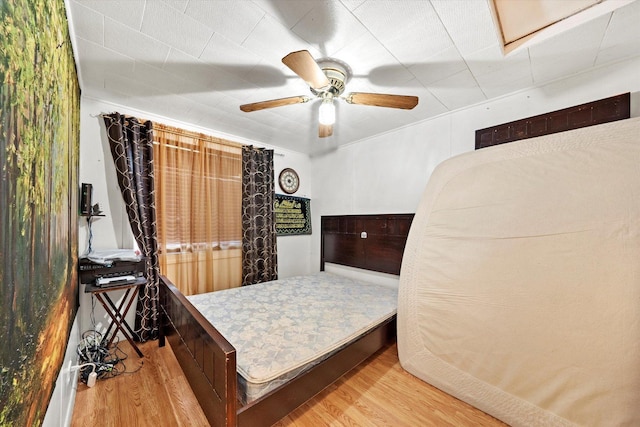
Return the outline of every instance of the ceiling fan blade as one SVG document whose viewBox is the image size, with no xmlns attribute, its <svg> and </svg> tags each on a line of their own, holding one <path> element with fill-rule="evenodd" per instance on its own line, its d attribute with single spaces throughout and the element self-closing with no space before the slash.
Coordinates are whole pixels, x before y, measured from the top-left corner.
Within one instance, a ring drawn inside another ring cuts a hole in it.
<svg viewBox="0 0 640 427">
<path fill-rule="evenodd" d="M 318 134 L 320 138 L 328 137 L 332 135 L 333 133 L 333 125 L 327 125 L 319 124 Z"/>
<path fill-rule="evenodd" d="M 309 102 L 310 98 L 306 96 L 293 96 L 295 97 L 290 97 L 271 100 L 241 105 L 240 108 L 243 112 L 249 112 L 271 108 L 294 104 Z"/>
<path fill-rule="evenodd" d="M 383 107 L 405 109 L 413 109 L 418 103 L 418 97 L 414 96 L 397 95 L 373 93 L 361 93 L 355 92 L 349 94 L 345 99 L 348 103 L 352 104 L 367 105 Z"/>
<path fill-rule="evenodd" d="M 300 77 L 310 86 L 315 89 L 319 89 L 329 85 L 329 81 L 322 70 L 311 55 L 307 50 L 302 50 L 289 53 L 281 61 Z"/>
</svg>

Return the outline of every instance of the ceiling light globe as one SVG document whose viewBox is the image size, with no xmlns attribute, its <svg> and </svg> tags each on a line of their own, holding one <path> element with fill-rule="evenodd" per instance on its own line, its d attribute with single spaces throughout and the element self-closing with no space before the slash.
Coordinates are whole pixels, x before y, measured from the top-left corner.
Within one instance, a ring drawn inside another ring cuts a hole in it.
<svg viewBox="0 0 640 427">
<path fill-rule="evenodd" d="M 332 99 L 325 99 L 320 106 L 319 111 L 319 120 L 320 124 L 325 125 L 333 125 L 335 122 L 335 107 Z"/>
</svg>

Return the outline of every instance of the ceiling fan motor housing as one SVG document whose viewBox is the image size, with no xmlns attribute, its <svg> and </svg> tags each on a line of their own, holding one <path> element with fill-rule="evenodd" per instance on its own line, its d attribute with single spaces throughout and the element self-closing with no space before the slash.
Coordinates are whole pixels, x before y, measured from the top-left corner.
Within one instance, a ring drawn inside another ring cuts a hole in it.
<svg viewBox="0 0 640 427">
<path fill-rule="evenodd" d="M 329 81 L 329 86 L 327 87 L 318 89 L 310 88 L 311 92 L 316 96 L 320 96 L 325 93 L 331 93 L 335 98 L 344 92 L 345 86 L 352 74 L 350 67 L 345 63 L 339 60 L 332 58 L 323 58 L 316 61 L 318 65 L 322 70 Z"/>
</svg>

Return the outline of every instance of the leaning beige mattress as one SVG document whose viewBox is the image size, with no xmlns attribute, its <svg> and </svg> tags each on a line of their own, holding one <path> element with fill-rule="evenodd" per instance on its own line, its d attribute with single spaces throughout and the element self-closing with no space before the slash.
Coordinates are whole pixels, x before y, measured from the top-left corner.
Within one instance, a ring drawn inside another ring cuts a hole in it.
<svg viewBox="0 0 640 427">
<path fill-rule="evenodd" d="M 431 178 L 414 219 L 405 249 L 400 281 L 398 312 L 398 350 L 401 364 L 408 372 L 514 426 L 576 425 L 593 426 L 640 426 L 640 119 L 631 119 L 494 147 L 459 156 L 440 164 Z"/>
</svg>

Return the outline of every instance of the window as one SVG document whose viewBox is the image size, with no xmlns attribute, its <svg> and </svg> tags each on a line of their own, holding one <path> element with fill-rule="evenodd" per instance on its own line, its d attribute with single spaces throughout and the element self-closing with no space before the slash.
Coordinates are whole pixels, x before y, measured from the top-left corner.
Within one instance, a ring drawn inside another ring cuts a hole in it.
<svg viewBox="0 0 640 427">
<path fill-rule="evenodd" d="M 154 125 L 154 149 L 156 204 L 161 273 L 166 275 L 187 295 L 235 286 L 235 277 L 241 275 L 241 209 L 242 163 L 241 145 L 204 135 L 158 124 Z M 232 273 L 222 273 L 224 283 L 215 285 L 215 277 L 221 275 L 220 269 L 233 269 Z M 238 265 L 234 262 L 229 263 L 228 258 L 240 258 Z"/>
</svg>

